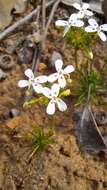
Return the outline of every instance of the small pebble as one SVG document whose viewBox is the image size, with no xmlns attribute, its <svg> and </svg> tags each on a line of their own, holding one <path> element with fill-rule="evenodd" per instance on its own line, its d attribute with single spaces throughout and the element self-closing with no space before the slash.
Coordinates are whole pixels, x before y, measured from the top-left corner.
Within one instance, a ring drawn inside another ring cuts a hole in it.
<svg viewBox="0 0 107 190">
<path fill-rule="evenodd" d="M 14 108 L 13 107 L 10 111 L 10 117 L 13 118 L 20 115 L 20 111 L 18 109 Z"/>
<path fill-rule="evenodd" d="M 51 58 L 51 66 L 54 67 L 55 66 L 55 62 L 57 59 L 61 59 L 62 61 L 62 56 L 59 52 L 55 51 L 54 50 Z"/>
<path fill-rule="evenodd" d="M 33 47 L 24 47 L 20 49 L 17 53 L 19 62 L 22 64 L 31 64 L 32 63 L 33 55 L 34 52 Z"/>
</svg>

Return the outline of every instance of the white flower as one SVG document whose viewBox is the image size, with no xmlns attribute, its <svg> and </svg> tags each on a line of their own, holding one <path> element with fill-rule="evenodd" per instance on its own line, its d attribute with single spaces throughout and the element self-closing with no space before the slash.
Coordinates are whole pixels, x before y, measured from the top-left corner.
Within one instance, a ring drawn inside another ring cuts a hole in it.
<svg viewBox="0 0 107 190">
<path fill-rule="evenodd" d="M 88 3 L 83 3 L 82 7 L 79 3 L 74 3 L 73 6 L 75 8 L 80 11 L 77 13 L 78 18 L 82 19 L 83 18 L 86 16 L 92 16 L 93 14 L 93 12 L 88 10 L 90 6 L 89 5 Z"/>
<path fill-rule="evenodd" d="M 66 80 L 64 76 L 65 75 L 66 75 L 74 71 L 74 67 L 71 65 L 66 66 L 63 70 L 62 68 L 63 64 L 63 61 L 61 59 L 57 59 L 55 62 L 55 67 L 57 72 L 52 74 L 48 76 L 48 80 L 49 82 L 53 82 L 57 80 L 58 80 L 58 82 L 59 86 L 63 88 L 64 87 L 66 86 Z"/>
<path fill-rule="evenodd" d="M 85 31 L 88 32 L 97 32 L 98 35 L 102 41 L 106 41 L 107 39 L 107 38 L 104 32 L 102 31 L 107 31 L 107 24 L 104 24 L 99 26 L 95 19 L 89 19 L 88 21 L 90 25 L 85 28 Z"/>
<path fill-rule="evenodd" d="M 67 109 L 67 105 L 66 104 L 63 100 L 58 97 L 60 89 L 59 85 L 55 83 L 55 84 L 52 85 L 51 89 L 50 89 L 46 87 L 44 87 L 42 91 L 43 95 L 49 98 L 50 100 L 47 107 L 46 111 L 49 115 L 53 115 L 55 112 L 55 106 L 57 106 L 59 110 L 63 112 Z"/>
<path fill-rule="evenodd" d="M 47 82 L 47 76 L 41 75 L 43 76 L 39 76 L 35 78 L 33 73 L 31 69 L 27 69 L 24 74 L 28 77 L 28 80 L 21 80 L 18 82 L 18 86 L 21 88 L 27 87 L 30 88 L 32 86 L 34 90 L 38 93 L 41 93 L 43 87 L 42 86 L 40 83 L 44 83 Z"/>
<path fill-rule="evenodd" d="M 73 14 L 69 17 L 68 21 L 62 20 L 57 20 L 55 24 L 56 24 L 56 26 L 60 27 L 64 27 L 65 29 L 64 28 L 64 32 L 63 36 L 65 36 L 65 35 L 69 30 L 72 26 L 77 27 L 82 27 L 84 24 L 85 23 L 77 18 L 77 14 Z"/>
</svg>

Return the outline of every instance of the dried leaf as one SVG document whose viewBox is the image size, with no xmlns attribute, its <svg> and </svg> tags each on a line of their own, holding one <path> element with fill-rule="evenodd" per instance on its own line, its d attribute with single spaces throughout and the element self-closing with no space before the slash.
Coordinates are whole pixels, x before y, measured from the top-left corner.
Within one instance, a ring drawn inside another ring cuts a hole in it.
<svg viewBox="0 0 107 190">
<path fill-rule="evenodd" d="M 12 15 L 11 14 L 12 10 L 16 10 L 13 12 L 17 13 L 21 13 L 25 10 L 26 2 L 27 1 L 19 0 L 0 0 L 0 30 L 4 29 L 5 27 L 9 25 L 12 19 Z"/>
</svg>

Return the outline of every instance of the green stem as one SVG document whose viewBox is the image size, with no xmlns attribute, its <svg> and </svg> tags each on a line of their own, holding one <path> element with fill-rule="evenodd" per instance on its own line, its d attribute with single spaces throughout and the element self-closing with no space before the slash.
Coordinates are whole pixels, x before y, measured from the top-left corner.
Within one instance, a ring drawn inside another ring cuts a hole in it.
<svg viewBox="0 0 107 190">
<path fill-rule="evenodd" d="M 92 71 L 93 67 L 92 60 L 90 63 L 90 74 Z"/>
<path fill-rule="evenodd" d="M 28 162 L 30 162 L 32 158 L 35 154 L 39 147 L 39 144 L 32 152 L 29 157 Z"/>
<path fill-rule="evenodd" d="M 87 61 L 87 70 L 89 75 L 92 71 L 92 62 L 89 62 L 88 58 Z"/>
<path fill-rule="evenodd" d="M 74 59 L 75 57 L 75 68 L 78 69 L 78 50 L 79 49 L 75 48 Z"/>
<path fill-rule="evenodd" d="M 51 122 L 50 135 L 53 135 L 55 132 L 55 115 L 52 115 Z"/>
</svg>

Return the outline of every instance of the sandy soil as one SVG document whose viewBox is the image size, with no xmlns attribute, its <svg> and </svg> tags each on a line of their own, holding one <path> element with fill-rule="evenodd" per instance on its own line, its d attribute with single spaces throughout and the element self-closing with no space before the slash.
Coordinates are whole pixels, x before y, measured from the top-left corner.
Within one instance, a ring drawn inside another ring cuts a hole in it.
<svg viewBox="0 0 107 190">
<path fill-rule="evenodd" d="M 4 80 L 0 82 L 0 189 L 3 190 L 107 190 L 107 153 L 102 152 L 97 155 L 90 155 L 86 153 L 82 152 L 77 142 L 75 135 L 75 126 L 72 120 L 72 113 L 74 109 L 73 105 L 75 101 L 72 97 L 67 99 L 68 105 L 68 109 L 66 113 L 61 113 L 57 112 L 56 121 L 56 131 L 55 138 L 57 143 L 51 147 L 47 148 L 45 151 L 38 155 L 35 155 L 30 163 L 28 163 L 28 157 L 32 150 L 28 141 L 24 138 L 19 138 L 20 135 L 27 135 L 32 128 L 32 124 L 35 123 L 45 129 L 49 128 L 50 119 L 45 112 L 45 107 L 37 105 L 31 109 L 27 110 L 23 108 L 23 104 L 25 99 L 25 95 L 24 91 L 18 88 L 17 84 L 18 80 L 23 79 L 23 72 L 26 68 L 32 66 L 29 64 L 20 64 L 17 58 L 16 53 L 11 53 L 14 59 L 15 65 L 12 69 L 7 71 L 8 77 Z M 55 50 L 60 52 L 63 56 L 66 64 L 74 64 L 73 52 L 73 48 L 68 45 L 66 45 L 64 50 L 63 41 L 59 40 L 62 34 L 56 30 L 52 24 L 52 28 L 49 32 L 48 39 L 46 43 L 45 56 L 42 56 L 41 62 L 45 63 L 49 63 L 51 57 L 51 53 Z M 97 44 L 97 46 L 93 48 L 95 55 L 94 59 L 94 63 L 98 65 L 102 63 L 102 59 L 106 56 L 107 52 L 107 44 Z M 18 116 L 12 118 L 9 111 L 13 108 L 19 109 L 20 113 Z M 9 39 L 3 42 L 5 43 L 0 45 L 5 49 L 1 49 L 0 55 L 5 54 L 7 49 L 7 45 L 6 44 Z M 47 68 L 40 71 L 40 73 L 47 72 Z M 81 63 L 83 58 L 81 55 Z M 10 36 L 10 40 L 14 41 L 13 40 Z"/>
</svg>

